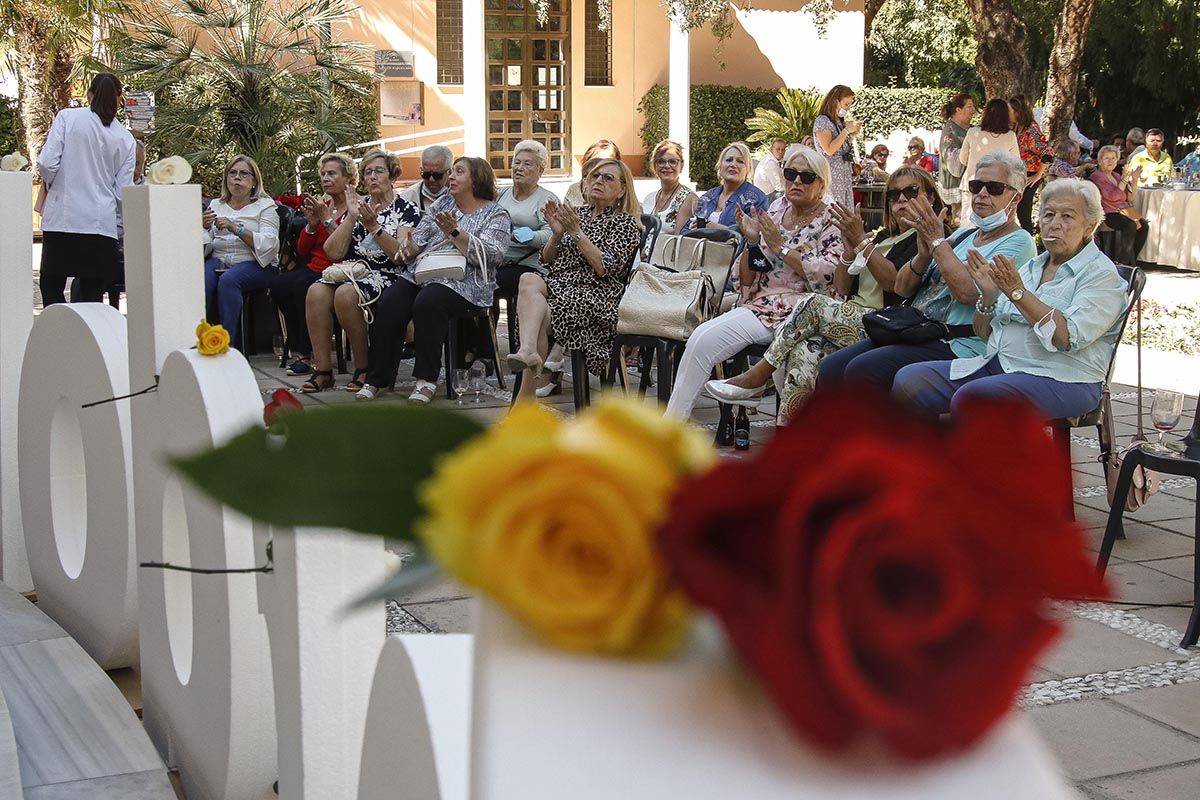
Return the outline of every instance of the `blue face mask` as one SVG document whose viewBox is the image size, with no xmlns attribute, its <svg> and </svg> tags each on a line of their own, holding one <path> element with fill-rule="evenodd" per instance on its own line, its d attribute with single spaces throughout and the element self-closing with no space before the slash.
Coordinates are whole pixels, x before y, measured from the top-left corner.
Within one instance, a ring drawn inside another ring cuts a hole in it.
<svg viewBox="0 0 1200 800">
<path fill-rule="evenodd" d="M 1012 201 L 1010 201 L 1004 208 L 986 217 L 981 217 L 973 209 L 969 218 L 973 225 L 981 231 L 988 232 L 995 230 L 1003 226 L 1008 221 L 1008 214 Z"/>
</svg>

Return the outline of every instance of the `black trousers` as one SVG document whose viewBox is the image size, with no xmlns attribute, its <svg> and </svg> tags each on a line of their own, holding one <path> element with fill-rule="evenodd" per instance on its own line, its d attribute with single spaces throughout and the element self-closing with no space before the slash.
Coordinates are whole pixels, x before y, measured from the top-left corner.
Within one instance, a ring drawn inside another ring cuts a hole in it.
<svg viewBox="0 0 1200 800">
<path fill-rule="evenodd" d="M 386 289 L 375 303 L 373 323 L 371 327 L 368 384 L 377 387 L 390 387 L 395 383 L 405 334 L 410 320 L 414 325 L 415 362 L 413 374 L 416 379 L 436 383 L 441 369 L 441 356 L 451 317 L 473 308 L 472 304 L 454 291 L 440 284 L 432 283 L 420 286 L 399 278 L 394 284 Z"/>
<path fill-rule="evenodd" d="M 1043 185 L 1040 181 L 1036 186 L 1027 186 L 1017 206 L 1017 214 L 1020 226 L 1025 230 L 1032 234 L 1034 230 L 1032 215 L 1032 208 L 1037 190 Z M 1027 179 L 1032 177 L 1034 173 L 1027 173 Z"/>
<path fill-rule="evenodd" d="M 102 235 L 49 231 L 44 231 L 39 276 L 39 286 L 44 307 L 65 302 L 66 278 L 74 276 L 77 288 L 73 286 L 72 300 L 84 302 L 102 302 L 107 285 L 117 280 L 121 262 L 117 239 Z"/>
<path fill-rule="evenodd" d="M 286 323 L 288 340 L 286 344 L 288 350 L 294 357 L 311 355 L 313 349 L 306 323 L 306 299 L 309 287 L 320 279 L 322 273 L 313 271 L 305 267 L 298 267 L 292 270 L 278 273 L 270 287 L 271 293 L 279 307 Z"/>
<path fill-rule="evenodd" d="M 1118 232 L 1122 245 L 1120 262 L 1129 266 L 1136 266 L 1136 260 L 1142 249 L 1148 237 L 1150 223 L 1143 219 L 1140 230 L 1134 220 L 1122 214 L 1114 212 L 1105 214 L 1105 224 L 1109 227 Z"/>
</svg>

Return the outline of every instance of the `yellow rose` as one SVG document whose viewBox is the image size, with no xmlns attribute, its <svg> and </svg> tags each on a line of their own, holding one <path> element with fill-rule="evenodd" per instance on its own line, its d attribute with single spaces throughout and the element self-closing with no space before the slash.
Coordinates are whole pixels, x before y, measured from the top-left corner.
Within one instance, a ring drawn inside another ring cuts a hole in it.
<svg viewBox="0 0 1200 800">
<path fill-rule="evenodd" d="M 641 404 L 609 400 L 574 421 L 566 421 L 535 405 L 517 407 L 503 423 L 446 458 L 421 493 L 428 513 L 417 532 L 449 574 L 498 601 L 552 644 L 576 650 L 633 655 L 663 655 L 679 647 L 687 630 L 688 610 L 681 593 L 670 583 L 655 541 L 655 530 L 665 515 L 671 494 L 683 476 L 716 458 L 699 434 Z"/>
<path fill-rule="evenodd" d="M 229 350 L 230 337 L 228 332 L 222 325 L 209 326 L 205 322 L 197 329 L 198 337 L 197 349 L 201 355 L 212 356 L 223 354 Z"/>
</svg>

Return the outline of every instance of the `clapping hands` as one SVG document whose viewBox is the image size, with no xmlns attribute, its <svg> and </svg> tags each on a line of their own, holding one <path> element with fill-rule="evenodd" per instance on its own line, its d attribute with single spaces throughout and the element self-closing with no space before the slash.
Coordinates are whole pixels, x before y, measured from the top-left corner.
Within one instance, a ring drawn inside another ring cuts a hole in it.
<svg viewBox="0 0 1200 800">
<path fill-rule="evenodd" d="M 1015 290 L 1023 287 L 1023 282 L 1014 261 L 1005 255 L 996 255 L 989 263 L 978 250 L 970 249 L 967 255 L 967 266 L 976 285 L 981 293 L 983 306 L 992 306 L 1001 293 L 1010 297 Z"/>
<path fill-rule="evenodd" d="M 855 205 L 852 211 L 841 204 L 835 202 L 830 206 L 832 221 L 839 231 L 844 245 L 844 250 L 849 251 L 855 250 L 866 238 L 865 226 L 860 214 L 860 205 Z"/>
</svg>

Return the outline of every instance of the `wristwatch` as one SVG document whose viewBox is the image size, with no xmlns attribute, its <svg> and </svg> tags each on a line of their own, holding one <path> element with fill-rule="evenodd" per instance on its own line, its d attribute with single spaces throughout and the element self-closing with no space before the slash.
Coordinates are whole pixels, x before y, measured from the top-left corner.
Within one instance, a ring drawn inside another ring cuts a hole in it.
<svg viewBox="0 0 1200 800">
<path fill-rule="evenodd" d="M 460 234 L 460 230 L 456 227 L 450 233 L 450 238 L 457 238 Z"/>
<path fill-rule="evenodd" d="M 931 252 L 937 249 L 939 246 L 947 241 L 947 237 L 938 237 L 931 242 L 930 251 Z"/>
<path fill-rule="evenodd" d="M 1011 301 L 1015 303 L 1021 300 L 1025 293 L 1023 288 L 1018 288 L 1013 290 L 1009 296 Z"/>
<path fill-rule="evenodd" d="M 786 258 L 788 254 L 792 251 L 792 248 L 786 245 L 784 245 L 780 248 L 778 257 L 780 262 L 783 262 Z"/>
</svg>

